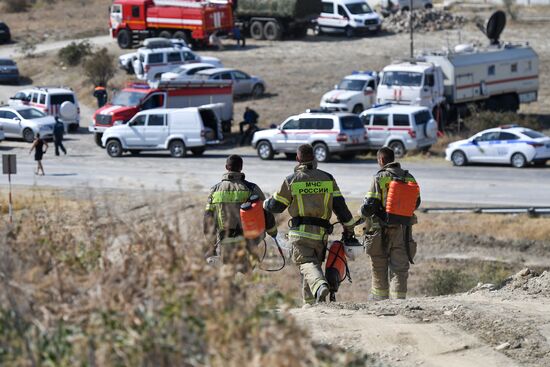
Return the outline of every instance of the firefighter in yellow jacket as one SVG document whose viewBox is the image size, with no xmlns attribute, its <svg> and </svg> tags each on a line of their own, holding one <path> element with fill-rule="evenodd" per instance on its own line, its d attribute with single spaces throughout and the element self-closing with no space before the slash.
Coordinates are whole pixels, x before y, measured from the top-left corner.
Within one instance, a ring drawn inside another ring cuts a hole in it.
<svg viewBox="0 0 550 367">
<path fill-rule="evenodd" d="M 328 284 L 321 267 L 325 257 L 328 235 L 333 231 L 330 222 L 333 211 L 337 216 L 339 222 L 343 224 L 345 234 L 351 236 L 353 232 L 354 220 L 350 212 L 334 178 L 329 174 L 317 168 L 317 163 L 314 159 L 312 145 L 301 145 L 297 151 L 297 158 L 298 164 L 294 173 L 285 179 L 281 187 L 264 205 L 265 209 L 272 213 L 281 213 L 287 208 L 291 217 L 289 233 L 289 239 L 292 245 L 292 259 L 299 267 L 302 276 L 303 294 L 304 303 L 324 302 L 329 292 Z"/>
<path fill-rule="evenodd" d="M 415 223 L 416 217 L 412 216 L 405 221 L 395 222 L 386 211 L 389 183 L 395 179 L 408 183 L 416 183 L 415 178 L 407 171 L 403 170 L 398 162 L 394 162 L 394 152 L 385 146 L 379 150 L 377 154 L 378 163 L 381 168 L 374 178 L 361 209 L 361 213 L 371 225 L 366 235 L 366 250 L 371 259 L 372 277 L 371 299 L 376 300 L 388 299 L 390 294 L 390 277 L 392 298 L 402 299 L 406 298 L 409 263 L 413 263 L 413 259 L 416 252 L 416 244 L 411 237 L 411 225 Z M 413 199 L 413 209 L 420 205 L 420 197 L 419 193 Z"/>
<path fill-rule="evenodd" d="M 226 162 L 226 172 L 219 183 L 212 187 L 205 210 L 204 221 L 204 232 L 211 246 L 205 256 L 209 257 L 214 255 L 216 251 L 216 244 L 218 244 L 223 264 L 233 264 L 237 266 L 237 271 L 245 273 L 251 268 L 257 260 L 256 248 L 259 240 L 244 240 L 240 215 L 240 206 L 253 195 L 257 195 L 260 200 L 265 200 L 265 196 L 261 189 L 255 184 L 245 180 L 245 175 L 241 172 L 243 167 L 243 159 L 238 155 L 230 155 Z M 274 237 L 278 234 L 274 217 L 271 213 L 265 212 L 266 232 Z"/>
</svg>

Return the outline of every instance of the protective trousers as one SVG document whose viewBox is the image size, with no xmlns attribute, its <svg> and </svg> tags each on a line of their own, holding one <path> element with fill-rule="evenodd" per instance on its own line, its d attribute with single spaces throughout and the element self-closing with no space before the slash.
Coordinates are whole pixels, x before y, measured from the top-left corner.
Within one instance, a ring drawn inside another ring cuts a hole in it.
<svg viewBox="0 0 550 367">
<path fill-rule="evenodd" d="M 299 268 L 302 279 L 302 294 L 304 304 L 314 304 L 316 299 L 315 296 L 320 286 L 324 284 L 328 286 L 322 268 L 322 264 L 325 258 L 326 250 L 326 245 L 325 241 L 302 238 L 291 238 L 292 250 L 292 259 Z"/>
<path fill-rule="evenodd" d="M 366 243 L 366 251 L 371 260 L 372 278 L 372 283 L 371 292 L 374 300 L 379 300 L 388 299 L 390 294 L 390 280 L 391 282 L 391 298 L 406 299 L 408 272 L 410 265 L 404 238 L 404 227 L 399 225 L 383 227 L 367 234 Z M 412 259 L 416 252 L 416 244 L 411 238 L 409 244 L 410 252 Z"/>
<path fill-rule="evenodd" d="M 220 243 L 220 254 L 221 260 L 224 265 L 230 265 L 234 266 L 236 272 L 239 272 L 244 274 L 252 271 L 259 261 L 257 251 L 257 243 L 258 242 L 244 239 L 245 238 L 241 236 L 236 237 L 228 237 L 223 239 Z"/>
</svg>

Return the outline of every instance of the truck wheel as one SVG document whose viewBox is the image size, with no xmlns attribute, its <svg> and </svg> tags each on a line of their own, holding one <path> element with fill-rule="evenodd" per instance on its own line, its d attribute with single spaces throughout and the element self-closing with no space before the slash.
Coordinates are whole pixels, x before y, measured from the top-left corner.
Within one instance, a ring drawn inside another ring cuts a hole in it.
<svg viewBox="0 0 550 367">
<path fill-rule="evenodd" d="M 178 39 L 183 39 L 186 44 L 190 44 L 191 42 L 191 38 L 187 32 L 181 31 L 176 31 L 173 36 L 173 38 Z"/>
<path fill-rule="evenodd" d="M 354 30 L 353 29 L 353 28 L 348 26 L 348 27 L 345 28 L 345 36 L 348 38 L 352 38 L 355 34 Z"/>
<path fill-rule="evenodd" d="M 165 38 L 168 39 L 172 38 L 172 35 L 170 31 L 168 31 L 164 30 L 166 31 L 161 31 L 158 36 L 161 38 Z"/>
<path fill-rule="evenodd" d="M 103 134 L 101 133 L 95 133 L 94 136 L 94 140 L 97 146 L 101 147 L 103 148 L 101 139 Z"/>
<path fill-rule="evenodd" d="M 114 158 L 119 157 L 121 156 L 123 151 L 121 143 L 117 140 L 109 140 L 106 145 L 106 149 L 109 156 Z"/>
<path fill-rule="evenodd" d="M 357 114 L 359 114 L 364 111 L 363 106 L 362 104 L 358 104 L 353 107 L 352 113 Z"/>
<path fill-rule="evenodd" d="M 527 165 L 527 161 L 525 157 L 522 153 L 516 153 L 512 155 L 511 159 L 511 163 L 513 167 L 518 168 L 522 168 L 526 166 Z"/>
<path fill-rule="evenodd" d="M 195 156 L 202 156 L 206 150 L 205 147 L 197 147 L 199 148 L 195 148 L 191 149 L 192 154 Z"/>
<path fill-rule="evenodd" d="M 388 144 L 388 147 L 393 150 L 396 158 L 400 158 L 404 156 L 406 152 L 406 150 L 402 142 L 398 141 L 393 141 Z"/>
<path fill-rule="evenodd" d="M 222 132 L 225 133 L 231 133 L 232 123 L 231 121 L 222 121 Z"/>
<path fill-rule="evenodd" d="M 282 30 L 280 26 L 277 22 L 273 21 L 268 21 L 265 25 L 263 30 L 265 39 L 270 40 L 270 41 L 279 40 L 282 38 Z"/>
<path fill-rule="evenodd" d="M 464 166 L 467 164 L 467 160 L 466 156 L 462 151 L 458 150 L 454 152 L 453 152 L 451 156 L 451 160 L 454 166 Z"/>
<path fill-rule="evenodd" d="M 263 24 L 259 21 L 253 21 L 250 26 L 250 34 L 253 39 L 258 40 L 263 40 L 264 38 L 264 33 Z"/>
<path fill-rule="evenodd" d="M 185 157 L 186 153 L 186 151 L 185 144 L 180 140 L 173 140 L 169 145 L 169 150 L 172 157 L 177 158 L 181 158 Z"/>
<path fill-rule="evenodd" d="M 127 49 L 131 47 L 132 45 L 132 37 L 131 32 L 125 29 L 121 30 L 120 30 L 117 36 L 117 42 L 120 48 L 123 49 Z"/>
<path fill-rule="evenodd" d="M 272 147 L 270 143 L 267 141 L 262 141 L 258 143 L 257 148 L 257 152 L 259 157 L 263 160 L 272 160 L 274 156 L 274 152 Z"/>
<path fill-rule="evenodd" d="M 322 143 L 318 143 L 313 146 L 313 151 L 315 159 L 319 162 L 328 162 L 330 159 L 330 153 L 326 144 Z"/>
</svg>

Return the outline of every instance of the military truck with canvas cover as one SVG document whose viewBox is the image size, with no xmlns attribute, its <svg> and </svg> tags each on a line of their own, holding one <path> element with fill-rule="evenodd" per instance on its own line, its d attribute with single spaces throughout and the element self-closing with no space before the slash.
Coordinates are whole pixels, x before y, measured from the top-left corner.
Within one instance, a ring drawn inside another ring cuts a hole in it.
<svg viewBox="0 0 550 367">
<path fill-rule="evenodd" d="M 301 37 L 305 36 L 312 20 L 316 19 L 319 15 L 322 7 L 321 0 L 233 0 L 234 10 L 234 15 L 237 24 L 241 26 L 252 38 L 256 39 L 279 40 L 285 37 Z"/>
</svg>

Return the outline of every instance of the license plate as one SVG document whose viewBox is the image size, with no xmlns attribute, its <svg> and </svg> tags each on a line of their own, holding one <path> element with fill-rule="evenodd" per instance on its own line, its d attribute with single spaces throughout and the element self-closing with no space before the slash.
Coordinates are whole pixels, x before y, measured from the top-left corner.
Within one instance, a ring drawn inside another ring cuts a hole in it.
<svg viewBox="0 0 550 367">
<path fill-rule="evenodd" d="M 377 28 L 377 26 L 370 26 L 367 28 L 371 31 L 375 31 Z"/>
</svg>

